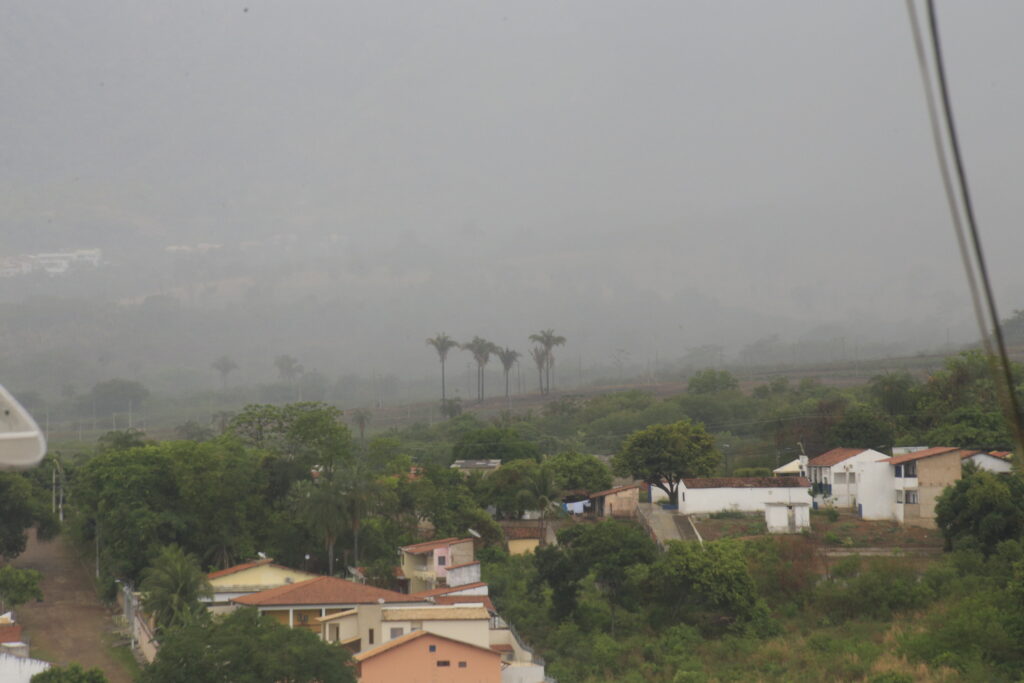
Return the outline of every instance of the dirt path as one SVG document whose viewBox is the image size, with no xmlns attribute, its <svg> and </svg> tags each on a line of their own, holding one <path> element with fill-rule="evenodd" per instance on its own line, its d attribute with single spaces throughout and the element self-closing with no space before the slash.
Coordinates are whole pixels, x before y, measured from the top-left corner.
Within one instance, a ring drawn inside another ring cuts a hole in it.
<svg viewBox="0 0 1024 683">
<path fill-rule="evenodd" d="M 42 572 L 43 602 L 23 605 L 17 611 L 18 619 L 25 629 L 25 637 L 31 641 L 33 653 L 37 647 L 50 659 L 61 666 L 75 661 L 86 668 L 99 667 L 111 683 L 131 683 L 132 678 L 122 665 L 109 654 L 104 637 L 112 628 L 111 612 L 96 598 L 93 578 L 74 551 L 61 539 L 45 542 L 37 541 L 34 530 L 30 530 L 27 550 L 12 563 L 17 567 L 35 569 Z"/>
</svg>

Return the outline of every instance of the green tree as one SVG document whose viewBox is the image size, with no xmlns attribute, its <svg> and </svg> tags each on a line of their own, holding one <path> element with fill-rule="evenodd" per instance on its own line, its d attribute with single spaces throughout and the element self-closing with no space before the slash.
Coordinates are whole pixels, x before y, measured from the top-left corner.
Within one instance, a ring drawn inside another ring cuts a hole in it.
<svg viewBox="0 0 1024 683">
<path fill-rule="evenodd" d="M 10 565 L 0 566 L 0 611 L 5 611 L 15 609 L 20 605 L 33 600 L 41 601 L 44 597 L 39 583 L 42 577 L 40 572 L 30 569 L 17 569 Z"/>
<path fill-rule="evenodd" d="M 610 470 L 601 460 L 594 456 L 573 451 L 567 451 L 544 459 L 542 467 L 551 473 L 556 487 L 559 491 L 578 490 L 583 490 L 591 493 L 608 489 L 612 484 L 612 474 Z"/>
<path fill-rule="evenodd" d="M 851 447 L 878 448 L 882 446 L 892 446 L 894 438 L 894 426 L 888 416 L 881 413 L 871 406 L 864 404 L 853 404 L 846 409 L 841 419 L 830 428 L 830 437 L 831 445 L 835 447 Z"/>
<path fill-rule="evenodd" d="M 442 386 L 442 405 L 447 401 L 446 391 L 445 366 L 447 357 L 450 350 L 459 346 L 457 342 L 444 333 L 439 333 L 433 338 L 427 338 L 426 343 L 434 348 L 438 355 L 441 364 Z"/>
<path fill-rule="evenodd" d="M 539 460 L 540 452 L 535 444 L 525 439 L 512 429 L 492 426 L 466 432 L 459 436 L 452 447 L 453 458 L 457 460 L 462 459 L 500 459 L 504 463 L 524 458 Z"/>
<path fill-rule="evenodd" d="M 869 394 L 884 412 L 893 418 L 910 416 L 916 411 L 918 382 L 909 372 L 897 372 L 873 376 L 869 382 Z"/>
<path fill-rule="evenodd" d="M 163 631 L 191 624 L 201 620 L 209 614 L 200 599 L 213 597 L 212 589 L 196 558 L 188 554 L 178 545 L 172 544 L 162 548 L 154 558 L 150 566 L 143 571 L 140 591 L 143 595 L 143 605 L 146 611 L 153 615 L 158 628 Z"/>
<path fill-rule="evenodd" d="M 978 547 L 987 555 L 993 552 L 1000 542 L 1011 539 L 1021 539 L 1024 534 L 1024 480 L 1015 473 L 997 475 L 980 469 L 960 479 L 940 495 L 936 504 L 936 523 L 942 531 L 948 548 L 967 547 Z"/>
<path fill-rule="evenodd" d="M 535 334 L 531 334 L 529 338 L 532 342 L 539 344 L 543 350 L 545 386 L 542 393 L 550 393 L 551 387 L 551 370 L 554 365 L 554 356 L 553 349 L 557 346 L 563 346 L 567 342 L 564 336 L 556 335 L 553 329 L 545 329 Z"/>
<path fill-rule="evenodd" d="M 77 663 L 73 663 L 64 667 L 54 666 L 45 671 L 32 676 L 29 683 L 107 683 L 107 679 L 102 670 L 98 668 L 85 669 Z"/>
<path fill-rule="evenodd" d="M 685 419 L 672 424 L 656 424 L 632 434 L 626 441 L 621 451 L 614 456 L 612 464 L 614 471 L 620 476 L 633 476 L 663 490 L 672 502 L 676 499 L 679 482 L 684 478 L 707 476 L 713 473 L 720 459 L 720 454 L 714 449 L 714 438 L 702 426 Z"/>
<path fill-rule="evenodd" d="M 139 382 L 120 379 L 114 379 L 97 383 L 84 398 L 83 402 L 98 415 L 109 415 L 116 412 L 129 412 L 133 410 L 137 410 L 149 395 L 149 391 Z"/>
<path fill-rule="evenodd" d="M 215 360 L 210 366 L 219 373 L 221 379 L 223 391 L 227 389 L 227 382 L 229 374 L 238 369 L 238 365 L 231 358 L 226 355 L 223 355 Z"/>
<path fill-rule="evenodd" d="M 738 380 L 729 372 L 725 370 L 717 370 L 709 368 L 698 372 L 688 379 L 687 392 L 694 394 L 708 394 L 739 389 Z"/>
<path fill-rule="evenodd" d="M 304 369 L 301 363 L 295 358 L 286 354 L 275 356 L 274 363 L 275 367 L 281 380 L 289 384 L 293 384 L 302 374 Z"/>
<path fill-rule="evenodd" d="M 335 550 L 338 539 L 349 526 L 349 507 L 345 498 L 349 492 L 341 477 L 333 478 L 324 477 L 313 481 L 302 481 L 294 483 L 290 495 L 290 508 L 297 519 L 322 541 L 328 561 L 328 574 L 334 576 Z"/>
<path fill-rule="evenodd" d="M 262 683 L 269 681 L 296 683 L 354 683 L 356 679 L 350 664 L 350 655 L 345 648 L 331 646 L 306 629 L 292 629 L 267 616 L 261 616 L 254 608 L 243 608 L 215 620 L 210 624 L 192 624 L 169 632 L 162 638 L 160 649 L 154 662 L 143 670 L 139 678 L 142 683 Z"/>
<path fill-rule="evenodd" d="M 37 516 L 33 502 L 32 487 L 26 478 L 14 473 L 0 472 L 0 557 L 10 560 L 16 557 L 24 551 L 27 542 L 26 531 L 34 522 Z"/>
</svg>

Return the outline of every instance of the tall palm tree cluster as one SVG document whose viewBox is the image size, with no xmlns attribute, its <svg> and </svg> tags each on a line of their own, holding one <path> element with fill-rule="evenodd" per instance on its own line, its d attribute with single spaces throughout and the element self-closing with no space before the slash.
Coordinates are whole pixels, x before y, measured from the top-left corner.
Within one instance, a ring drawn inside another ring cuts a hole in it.
<svg viewBox="0 0 1024 683">
<path fill-rule="evenodd" d="M 449 351 L 456 348 L 470 352 L 477 365 L 477 402 L 484 400 L 484 370 L 492 355 L 496 356 L 501 362 L 504 374 L 506 399 L 510 398 L 510 373 L 522 354 L 509 347 L 501 347 L 494 343 L 476 335 L 470 342 L 459 343 L 444 333 L 439 333 L 435 337 L 426 339 L 426 343 L 434 348 L 438 355 L 441 365 L 442 405 L 447 403 L 445 367 Z M 553 348 L 566 344 L 566 338 L 555 334 L 552 328 L 530 335 L 529 339 L 537 345 L 529 352 L 538 369 L 539 389 L 542 394 L 549 393 L 551 372 L 554 362 Z"/>
</svg>

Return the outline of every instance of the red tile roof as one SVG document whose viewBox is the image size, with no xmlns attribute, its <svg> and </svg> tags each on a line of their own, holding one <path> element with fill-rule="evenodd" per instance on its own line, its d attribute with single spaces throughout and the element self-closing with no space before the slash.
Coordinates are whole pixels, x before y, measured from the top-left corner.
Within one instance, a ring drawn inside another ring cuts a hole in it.
<svg viewBox="0 0 1024 683">
<path fill-rule="evenodd" d="M 808 463 L 808 467 L 830 467 L 857 455 L 869 449 L 859 448 L 835 448 L 812 459 Z"/>
<path fill-rule="evenodd" d="M 408 597 L 419 599 L 452 593 L 456 593 L 464 590 L 487 586 L 486 582 L 477 582 L 453 587 L 442 587 L 411 594 Z"/>
<path fill-rule="evenodd" d="M 896 465 L 929 457 L 946 454 L 960 450 L 955 447 L 935 447 L 923 450 L 896 456 L 886 460 L 891 465 Z"/>
<path fill-rule="evenodd" d="M 785 476 L 783 477 L 743 477 L 721 478 L 704 478 L 682 479 L 684 486 L 688 489 L 733 488 L 810 488 L 810 481 L 804 477 Z"/>
<path fill-rule="evenodd" d="M 414 554 L 421 554 L 433 551 L 434 549 L 467 541 L 472 542 L 473 538 L 460 538 L 451 537 L 402 547 L 401 550 L 407 553 Z"/>
<path fill-rule="evenodd" d="M 991 451 L 987 454 L 1002 459 L 1008 459 L 1012 458 L 1013 452 L 1011 451 Z"/>
<path fill-rule="evenodd" d="M 0 625 L 0 643 L 22 642 L 22 626 L 19 624 L 7 624 L 3 625 Z"/>
<path fill-rule="evenodd" d="M 635 488 L 639 489 L 641 484 L 631 484 L 610 489 L 591 494 L 588 496 L 592 499 L 614 494 L 623 491 Z"/>
<path fill-rule="evenodd" d="M 274 561 L 270 558 L 264 558 L 262 559 L 233 566 L 228 568 L 206 574 L 208 579 L 214 579 L 256 567 L 269 564 Z"/>
<path fill-rule="evenodd" d="M 266 590 L 232 599 L 234 603 L 257 606 L 314 605 L 331 604 L 335 605 L 375 603 L 379 601 L 388 602 L 415 602 L 408 595 L 342 579 L 325 576 Z"/>
</svg>

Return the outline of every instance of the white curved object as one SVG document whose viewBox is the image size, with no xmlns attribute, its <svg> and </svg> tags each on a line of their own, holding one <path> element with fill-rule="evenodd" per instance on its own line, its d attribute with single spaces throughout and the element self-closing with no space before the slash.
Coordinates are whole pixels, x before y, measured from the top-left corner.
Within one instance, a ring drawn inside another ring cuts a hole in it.
<svg viewBox="0 0 1024 683">
<path fill-rule="evenodd" d="M 32 417 L 4 387 L 0 384 L 0 469 L 26 469 L 37 465 L 46 453 L 45 437 Z"/>
</svg>

